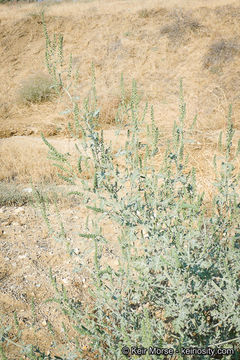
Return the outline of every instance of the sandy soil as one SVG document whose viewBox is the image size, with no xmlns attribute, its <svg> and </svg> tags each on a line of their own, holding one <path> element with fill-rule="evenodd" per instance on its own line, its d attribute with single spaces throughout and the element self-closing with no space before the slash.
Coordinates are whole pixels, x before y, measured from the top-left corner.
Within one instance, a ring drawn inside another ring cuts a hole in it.
<svg viewBox="0 0 240 360">
<path fill-rule="evenodd" d="M 0 249 L 1 253 L 0 270 L 0 294 L 1 312 L 4 316 L 3 321 L 4 325 L 13 324 L 14 312 L 17 313 L 20 326 L 23 330 L 23 339 L 27 345 L 32 341 L 47 353 L 51 347 L 53 338 L 49 337 L 48 323 L 52 324 L 55 331 L 55 337 L 60 343 L 64 343 L 63 331 L 61 321 L 68 323 L 67 318 L 63 316 L 56 305 L 43 302 L 56 294 L 51 282 L 49 273 L 50 267 L 59 285 L 63 284 L 68 292 L 71 299 L 85 301 L 89 300 L 86 292 L 93 269 L 94 247 L 93 241 L 86 239 L 81 240 L 78 234 L 85 232 L 85 218 L 88 212 L 75 203 L 71 203 L 70 209 L 61 209 L 61 215 L 64 220 L 64 225 L 67 235 L 65 240 L 49 235 L 48 230 L 38 211 L 28 206 L 16 207 L 1 207 L 0 212 L 1 226 L 0 230 L 1 236 Z M 104 225 L 104 232 L 110 241 L 103 249 L 102 256 L 102 261 L 106 262 L 113 267 L 117 265 L 119 250 L 116 241 L 118 230 L 106 221 Z M 51 207 L 49 219 L 54 229 L 59 229 L 58 216 L 57 218 L 55 208 Z M 11 345 L 7 352 L 9 359 L 18 359 L 18 349 Z M 32 300 L 35 305 L 35 319 L 37 326 L 33 326 Z M 58 347 L 52 349 L 51 355 L 59 355 Z"/>
</svg>

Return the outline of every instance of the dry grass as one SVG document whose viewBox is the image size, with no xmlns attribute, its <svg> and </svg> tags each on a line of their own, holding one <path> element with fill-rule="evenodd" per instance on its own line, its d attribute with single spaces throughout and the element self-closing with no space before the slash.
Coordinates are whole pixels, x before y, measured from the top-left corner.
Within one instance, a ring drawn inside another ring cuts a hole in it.
<svg viewBox="0 0 240 360">
<path fill-rule="evenodd" d="M 124 107 L 129 108 L 131 100 L 131 90 L 129 86 L 125 90 L 124 99 L 122 99 L 122 95 L 120 93 L 120 88 L 114 93 L 107 93 L 99 99 L 98 106 L 100 110 L 99 123 L 102 128 L 109 128 L 109 126 L 114 126 L 118 123 L 119 119 L 118 118 L 121 112 L 121 124 L 125 124 L 127 120 L 127 115 L 124 111 Z"/>
<path fill-rule="evenodd" d="M 60 184 L 65 183 L 57 175 L 57 170 L 47 158 L 48 152 L 47 148 L 40 138 L 28 137 L 17 137 L 4 140 L 1 140 L 0 147 L 1 156 L 0 161 L 0 181 L 20 183 L 29 183 L 31 180 L 33 183 L 37 183 L 52 184 L 50 183 Z M 59 150 L 64 153 L 71 152 L 74 154 L 74 145 L 72 142 L 68 141 L 63 142 L 55 140 L 50 142 Z M 77 159 L 74 155 L 72 161 L 76 163 Z"/>
<path fill-rule="evenodd" d="M 147 18 L 151 16 L 151 11 L 147 9 L 142 9 L 138 11 L 138 14 L 140 18 Z"/>
<path fill-rule="evenodd" d="M 164 16 L 168 13 L 167 12 L 166 8 L 160 8 L 156 7 L 158 8 L 144 8 L 138 11 L 137 13 L 140 18 L 151 18 L 155 16 L 157 17 L 159 15 Z"/>
<path fill-rule="evenodd" d="M 2 103 L 1 101 L 0 106 L 0 117 L 2 120 L 6 120 L 11 114 L 11 111 L 10 104 L 6 103 Z"/>
<path fill-rule="evenodd" d="M 127 2 L 119 2 L 112 6 L 112 2 L 102 0 L 101 3 L 94 1 L 92 3 L 67 3 L 53 4 L 46 7 L 46 21 L 50 34 L 62 32 L 64 34 L 64 53 L 67 60 L 71 51 L 73 55 L 73 71 L 80 68 L 77 94 L 82 100 L 87 93 L 91 84 L 91 61 L 96 65 L 97 92 L 102 112 L 101 123 L 114 124 L 115 110 L 118 108 L 119 92 L 116 97 L 116 89 L 119 89 L 120 77 L 123 72 L 126 84 L 129 85 L 134 76 L 142 90 L 143 89 L 150 102 L 154 103 L 156 114 L 160 114 L 156 120 L 162 128 L 172 128 L 169 125 L 175 117 L 178 102 L 178 85 L 180 76 L 184 78 L 185 98 L 192 113 L 199 111 L 199 124 L 205 128 L 214 123 L 216 117 L 219 117 L 218 109 L 211 112 L 207 104 L 214 104 L 216 94 L 205 91 L 210 85 L 211 89 L 215 80 L 202 68 L 203 54 L 208 52 L 209 42 L 214 42 L 217 35 L 236 33 L 238 17 L 233 17 L 234 23 L 223 23 L 224 13 L 227 19 L 234 14 L 235 7 L 232 8 L 223 7 L 219 18 L 220 5 L 225 2 L 212 2 L 206 6 L 204 1 L 193 1 L 184 5 L 181 10 L 177 6 L 177 1 L 162 1 L 160 3 L 152 0 L 147 3 L 133 1 L 130 8 Z M 15 94 L 22 80 L 34 74 L 45 71 L 44 53 L 45 53 L 45 42 L 37 4 L 16 5 L 14 13 L 10 11 L 11 7 L 5 5 L 1 8 L 0 17 L 1 17 L 0 30 L 2 35 L 1 49 L 3 66 L 0 68 L 0 76 L 5 80 L 0 92 L 1 101 L 8 104 L 10 100 L 15 98 Z M 27 133 L 23 128 L 31 128 L 34 122 L 33 134 L 40 134 L 44 126 L 47 132 L 48 124 L 54 124 L 61 110 L 63 110 L 66 99 L 62 99 L 63 109 L 55 101 L 53 107 L 52 104 L 32 104 L 27 111 L 22 111 L 19 105 L 14 113 L 5 114 L 7 121 L 0 123 L 0 136 L 4 137 L 12 127 L 16 135 L 23 135 Z M 228 79 L 232 79 L 239 65 L 239 56 L 234 57 L 234 67 L 224 67 L 224 91 L 227 89 Z M 66 135 L 66 127 L 60 126 L 57 132 L 49 125 L 49 135 Z M 233 89 L 228 92 L 229 101 L 236 96 Z M 220 86 L 223 80 L 220 77 L 216 86 Z M 171 43 L 178 46 L 171 47 Z"/>
<path fill-rule="evenodd" d="M 17 183 L 28 183 L 32 180 L 34 182 L 38 181 L 47 183 L 56 181 L 56 171 L 51 165 L 49 160 L 47 160 L 47 150 L 41 145 L 33 140 L 24 138 L 20 141 L 7 141 L 1 144 L 0 149 L 1 153 L 0 166 L 1 170 L 0 175 L 0 180 L 9 182 L 13 181 Z"/>
<path fill-rule="evenodd" d="M 205 56 L 203 62 L 205 68 L 211 68 L 214 66 L 221 66 L 228 62 L 233 60 L 233 59 L 236 55 L 240 54 L 240 46 L 239 42 L 235 39 L 220 39 L 215 41 L 210 45 L 206 55 Z"/>
<path fill-rule="evenodd" d="M 26 204 L 30 202 L 32 197 L 31 196 L 28 192 L 24 192 L 19 189 L 19 187 L 14 184 L 10 184 L 0 183 L 0 207 L 5 206 L 21 206 Z"/>
<path fill-rule="evenodd" d="M 141 2 L 133 0 L 130 7 L 128 2 L 112 2 L 105 0 L 100 2 L 82 3 L 64 2 L 60 4 L 50 4 L 46 8 L 46 21 L 50 34 L 62 32 L 64 36 L 64 53 L 68 59 L 69 54 L 73 53 L 73 72 L 79 67 L 79 77 L 76 94 L 82 101 L 88 92 L 91 85 L 91 61 L 95 63 L 100 115 L 100 127 L 106 129 L 115 126 L 115 116 L 121 102 L 120 77 L 123 72 L 126 88 L 130 89 L 132 77 L 136 79 L 140 89 L 144 91 L 144 99 L 154 104 L 156 122 L 162 133 L 169 137 L 178 111 L 178 93 L 179 79 L 183 77 L 184 90 L 187 107 L 187 124 L 191 122 L 194 115 L 198 112 L 197 129 L 205 134 L 213 129 L 212 136 L 225 126 L 228 103 L 233 100 L 234 119 L 239 118 L 240 108 L 237 104 L 238 100 L 239 76 L 236 71 L 240 64 L 237 39 L 231 39 L 230 34 L 235 33 L 240 21 L 239 10 L 233 3 L 226 6 L 226 0 L 214 1 L 206 5 L 206 1 L 200 0 L 185 3 L 180 10 L 178 0 Z M 27 107 L 20 104 L 11 104 L 23 79 L 33 79 L 34 74 L 46 71 L 44 60 L 45 44 L 40 15 L 41 6 L 37 4 L 22 4 L 14 7 L 3 5 L 0 10 L 0 22 L 2 61 L 0 76 L 5 81 L 0 90 L 1 103 L 0 115 L 3 120 L 0 124 L 0 138 L 15 135 L 38 135 L 42 132 L 47 136 L 68 137 L 67 122 L 72 118 L 60 115 L 69 105 L 68 100 L 63 97 L 42 103 L 31 103 L 35 95 L 31 88 Z M 3 142 L 0 146 L 1 156 L 1 164 L 0 179 L 7 181 L 28 182 L 30 178 L 37 182 L 61 182 L 56 176 L 56 170 L 46 158 L 47 151 L 41 141 L 25 137 L 20 141 Z M 210 73 L 203 68 L 203 56 L 206 52 L 206 62 L 213 68 L 220 64 L 226 64 L 216 80 L 214 71 Z M 204 173 L 210 165 L 210 160 L 204 158 L 199 155 L 198 163 L 204 183 Z M 212 154 L 212 147 L 205 142 L 206 151 Z M 227 37 L 231 40 L 224 40 L 222 34 Z M 171 47 L 171 43 L 178 46 Z"/>
<path fill-rule="evenodd" d="M 107 100 L 105 99 L 102 100 L 102 106 L 101 103 L 99 104 L 100 112 L 99 122 L 103 128 L 109 125 L 113 126 L 114 125 L 116 124 L 116 117 L 117 111 L 120 105 L 121 101 L 120 97 L 112 95 L 110 95 Z"/>
<path fill-rule="evenodd" d="M 169 24 L 164 25 L 161 29 L 161 34 L 166 34 L 171 41 L 179 43 L 185 39 L 186 35 L 188 35 L 192 32 L 196 32 L 202 28 L 202 25 L 195 19 L 194 19 L 192 15 L 187 13 L 181 9 L 177 10 L 175 10 L 170 17 L 173 18 L 172 22 Z"/>
</svg>

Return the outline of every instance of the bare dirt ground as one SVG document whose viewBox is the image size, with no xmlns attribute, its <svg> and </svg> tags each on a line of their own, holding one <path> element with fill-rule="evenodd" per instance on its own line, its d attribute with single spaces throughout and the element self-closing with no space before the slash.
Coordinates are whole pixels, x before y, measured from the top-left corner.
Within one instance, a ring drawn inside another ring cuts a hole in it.
<svg viewBox="0 0 240 360">
<path fill-rule="evenodd" d="M 105 130 L 107 142 L 113 138 L 116 151 L 124 141 L 124 131 L 116 136 L 114 118 L 121 94 L 120 77 L 123 72 L 127 91 L 130 91 L 132 78 L 136 79 L 143 101 L 148 101 L 154 105 L 156 123 L 159 127 L 164 151 L 165 140 L 170 137 L 173 123 L 178 117 L 179 95 L 179 79 L 183 79 L 185 100 L 187 104 L 186 125 L 190 126 L 196 113 L 198 114 L 195 131 L 186 135 L 195 140 L 185 146 L 190 158 L 190 164 L 196 167 L 199 188 L 205 190 L 207 200 L 211 201 L 213 191 L 210 184 L 214 179 L 212 159 L 214 153 L 218 154 L 217 142 L 220 131 L 225 130 L 229 103 L 233 104 L 233 121 L 236 132 L 234 147 L 239 137 L 240 127 L 239 117 L 240 113 L 240 41 L 239 37 L 240 19 L 240 8 L 238 2 L 223 0 L 214 1 L 200 0 L 185 1 L 182 7 L 175 0 L 125 1 L 94 1 L 87 2 L 74 2 L 0 5 L 0 76 L 2 80 L 0 90 L 0 181 L 4 184 L 19 184 L 28 187 L 31 180 L 36 184 L 61 184 L 47 156 L 47 150 L 40 137 L 41 132 L 58 148 L 65 152 L 71 152 L 74 146 L 66 126 L 71 118 L 63 113 L 69 106 L 69 99 L 63 96 L 38 104 L 23 104 L 19 99 L 19 92 L 23 81 L 35 74 L 46 73 L 44 58 L 45 42 L 40 14 L 44 6 L 49 35 L 55 32 L 64 34 L 64 54 L 68 57 L 73 53 L 73 70 L 79 70 L 76 92 L 82 101 L 91 87 L 91 62 L 95 63 L 101 127 Z M 2 205 L 0 209 L 0 258 L 0 304 L 4 324 L 12 323 L 14 311 L 18 314 L 20 323 L 27 326 L 23 338 L 29 344 L 36 338 L 40 348 L 47 351 L 52 341 L 47 330 L 48 321 L 55 326 L 58 339 L 63 342 L 60 319 L 53 304 L 45 304 L 44 300 L 54 293 L 49 280 L 49 267 L 60 283 L 64 284 L 73 298 L 83 297 L 92 266 L 92 245 L 88 242 L 79 240 L 78 233 L 83 231 L 87 212 L 76 201 L 69 203 L 60 205 L 60 212 L 65 224 L 73 252 L 71 256 L 67 253 L 65 244 L 51 237 L 39 213 L 28 204 L 19 207 Z M 107 223 L 103 225 L 111 243 L 106 248 L 105 259 L 113 263 L 117 261 L 116 238 L 117 229 Z M 36 315 L 40 330 L 34 333 L 31 323 L 32 313 L 31 306 L 33 297 L 36 307 Z M 89 264 L 89 273 L 72 272 L 84 258 Z M 9 359 L 21 358 L 13 345 L 9 351 Z M 56 213 L 53 206 L 49 213 L 53 224 L 57 224 Z M 155 163 L 157 168 L 162 155 L 160 153 Z M 91 359 L 91 355 L 86 353 L 86 359 Z"/>
<path fill-rule="evenodd" d="M 50 236 L 46 227 L 38 213 L 28 206 L 16 207 L 2 207 L 0 211 L 1 221 L 1 265 L 0 270 L 1 312 L 4 324 L 12 324 L 15 311 L 18 317 L 19 324 L 23 331 L 23 339 L 26 344 L 34 343 L 47 353 L 52 350 L 51 354 L 59 355 L 57 347 L 51 348 L 54 339 L 49 336 L 48 324 L 52 324 L 55 334 L 54 338 L 58 340 L 60 344 L 64 343 L 63 330 L 61 322 L 67 320 L 57 309 L 56 305 L 43 302 L 56 294 L 50 279 L 49 270 L 52 269 L 53 276 L 57 277 L 58 286 L 64 285 L 71 298 L 76 301 L 87 299 L 86 291 L 93 267 L 94 245 L 92 241 L 80 241 L 78 234 L 85 231 L 84 220 L 87 213 L 75 204 L 71 204 L 71 209 L 62 209 L 61 213 L 68 236 L 64 241 Z M 103 260 L 112 266 L 117 265 L 117 247 L 116 240 L 117 230 L 110 224 L 104 223 L 105 232 L 111 232 L 112 241 L 103 249 Z M 10 347 L 7 352 L 9 359 L 17 359 L 19 350 L 14 346 Z M 52 206 L 50 220 L 53 226 L 58 226 L 56 213 Z M 35 305 L 34 316 L 32 311 L 32 300 Z M 33 317 L 38 326 L 33 327 Z M 70 253 L 67 249 L 71 249 Z M 89 353 L 88 358 L 91 358 Z"/>
</svg>

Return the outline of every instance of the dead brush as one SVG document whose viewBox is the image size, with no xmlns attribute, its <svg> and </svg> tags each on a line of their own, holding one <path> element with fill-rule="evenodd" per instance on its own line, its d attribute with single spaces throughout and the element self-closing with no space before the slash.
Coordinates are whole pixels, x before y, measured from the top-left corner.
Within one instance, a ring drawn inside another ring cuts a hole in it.
<svg viewBox="0 0 240 360">
<path fill-rule="evenodd" d="M 236 20 L 236 19 L 239 20 L 240 18 L 240 7 L 235 6 L 231 5 L 223 5 L 225 6 L 220 6 L 216 8 L 215 9 L 215 13 L 221 20 L 222 21 L 232 22 Z"/>
<path fill-rule="evenodd" d="M 116 117 L 116 112 L 121 103 L 121 99 L 117 96 L 115 96 L 113 95 L 105 99 L 103 99 L 100 105 L 101 111 L 99 119 L 99 122 L 103 125 L 111 125 L 115 123 Z"/>
<path fill-rule="evenodd" d="M 150 9 L 145 8 L 140 10 L 137 13 L 140 18 L 147 18 L 154 17 L 159 15 L 161 16 L 165 16 L 167 12 L 168 11 L 164 8 L 160 8 L 154 9 L 156 8 Z"/>
<path fill-rule="evenodd" d="M 152 15 L 152 11 L 147 9 L 142 9 L 138 11 L 138 16 L 141 18 L 147 18 L 151 16 Z"/>
<path fill-rule="evenodd" d="M 232 60 L 234 56 L 238 55 L 240 52 L 240 46 L 239 42 L 235 39 L 218 39 L 211 44 L 206 54 L 203 59 L 203 64 L 204 68 L 211 68 L 214 66 L 222 66 L 223 64 Z"/>
<path fill-rule="evenodd" d="M 111 94 L 113 95 L 108 94 L 102 98 L 99 104 L 100 110 L 99 121 L 99 125 L 100 123 L 102 127 L 103 126 L 113 125 L 119 122 L 124 123 L 127 121 L 127 114 L 130 108 L 132 94 L 130 89 L 121 89 L 122 94 Z"/>
<path fill-rule="evenodd" d="M 5 206 L 22 206 L 31 202 L 31 196 L 29 193 L 21 191 L 21 189 L 16 184 L 12 183 L 0 183 L 0 207 Z"/>
<path fill-rule="evenodd" d="M 169 24 L 165 25 L 161 28 L 161 34 L 165 35 L 166 34 L 171 41 L 176 42 L 184 39 L 186 35 L 189 31 L 194 32 L 199 31 L 202 26 L 198 21 L 191 16 L 191 14 L 184 13 L 182 9 L 178 11 L 174 11 L 172 14 L 173 21 Z"/>
<path fill-rule="evenodd" d="M 4 102 L 0 102 L 0 118 L 2 119 L 6 119 L 10 116 L 11 112 L 11 107 L 9 103 Z"/>
</svg>

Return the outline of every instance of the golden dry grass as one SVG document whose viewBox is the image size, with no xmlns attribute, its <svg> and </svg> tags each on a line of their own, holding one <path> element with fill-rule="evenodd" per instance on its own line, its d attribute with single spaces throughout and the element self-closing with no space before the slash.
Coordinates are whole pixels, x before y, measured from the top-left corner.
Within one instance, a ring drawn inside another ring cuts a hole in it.
<svg viewBox="0 0 240 360">
<path fill-rule="evenodd" d="M 2 181 L 10 182 L 14 181 L 19 184 L 24 183 L 24 184 L 28 183 L 32 180 L 33 184 L 39 183 L 52 184 L 50 183 L 61 184 L 64 182 L 58 178 L 56 167 L 52 166 L 51 161 L 47 158 L 48 154 L 48 150 L 46 146 L 39 137 L 15 137 L 0 141 L 0 153 L 1 151 L 0 166 L 1 170 L 0 179 Z M 70 152 L 74 154 L 74 144 L 69 140 L 64 141 L 52 140 L 51 143 L 64 153 Z M 73 162 L 77 162 L 77 156 L 73 158 Z"/>
</svg>

